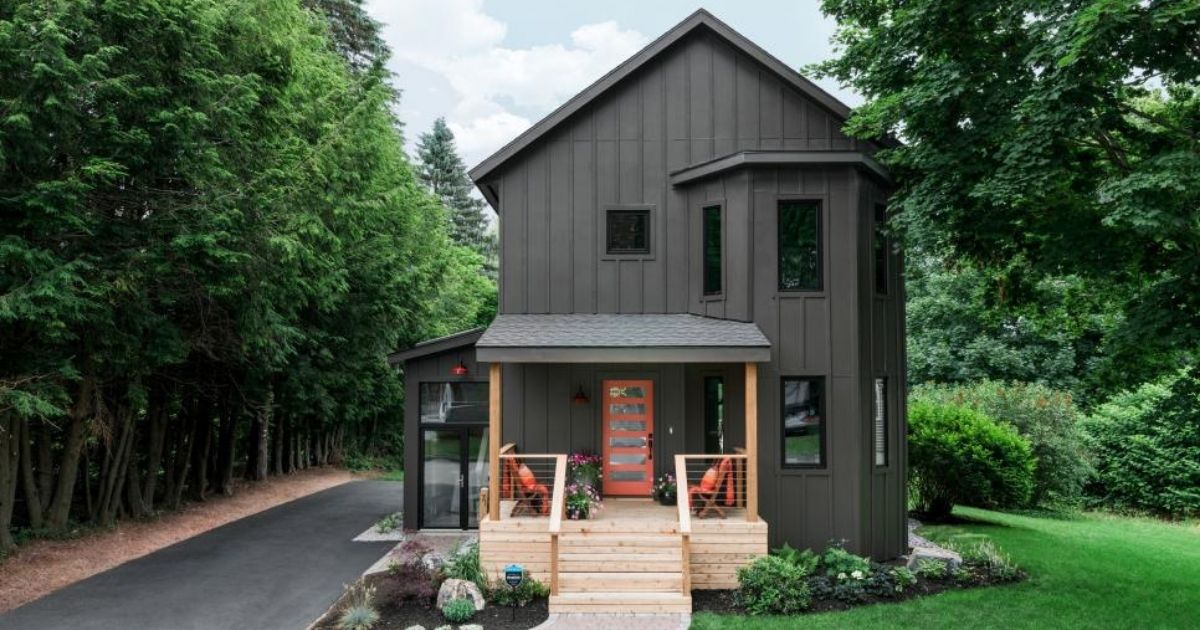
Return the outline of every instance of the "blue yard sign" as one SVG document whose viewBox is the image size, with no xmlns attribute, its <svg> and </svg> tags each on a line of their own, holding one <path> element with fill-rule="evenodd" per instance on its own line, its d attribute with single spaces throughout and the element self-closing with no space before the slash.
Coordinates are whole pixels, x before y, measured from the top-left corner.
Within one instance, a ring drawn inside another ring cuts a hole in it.
<svg viewBox="0 0 1200 630">
<path fill-rule="evenodd" d="M 523 579 L 524 571 L 522 566 L 518 564 L 510 564 L 504 568 L 505 581 L 511 588 L 517 588 L 522 583 Z"/>
</svg>

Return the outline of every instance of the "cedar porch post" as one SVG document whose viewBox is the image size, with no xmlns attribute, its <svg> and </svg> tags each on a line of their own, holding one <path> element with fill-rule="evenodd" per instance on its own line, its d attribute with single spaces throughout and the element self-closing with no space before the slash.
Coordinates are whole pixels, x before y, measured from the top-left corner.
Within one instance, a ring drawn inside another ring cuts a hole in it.
<svg viewBox="0 0 1200 630">
<path fill-rule="evenodd" d="M 747 521 L 754 522 L 758 520 L 758 493 L 759 489 L 758 478 L 759 471 L 757 454 L 758 406 L 758 376 L 757 363 L 747 362 L 745 366 L 745 439 L 747 459 L 746 466 L 747 497 L 746 504 Z"/>
<path fill-rule="evenodd" d="M 489 521 L 499 521 L 500 503 L 500 453 L 502 434 L 501 421 L 502 417 L 501 380 L 502 365 L 496 361 L 489 365 L 489 458 L 488 509 Z"/>
</svg>

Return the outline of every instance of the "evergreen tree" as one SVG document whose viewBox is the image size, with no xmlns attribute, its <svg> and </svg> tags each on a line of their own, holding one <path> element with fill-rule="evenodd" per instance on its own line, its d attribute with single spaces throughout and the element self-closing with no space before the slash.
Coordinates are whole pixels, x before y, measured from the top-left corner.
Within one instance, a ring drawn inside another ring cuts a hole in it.
<svg viewBox="0 0 1200 630">
<path fill-rule="evenodd" d="M 484 201 L 471 196 L 472 184 L 466 173 L 465 165 L 459 156 L 454 141 L 454 136 L 443 118 L 437 118 L 430 132 L 421 135 L 417 149 L 419 164 L 418 175 L 432 193 L 440 200 L 447 211 L 450 224 L 450 234 L 454 241 L 477 252 L 484 257 L 486 268 L 494 268 L 495 248 L 492 237 L 488 232 L 486 219 L 483 213 Z"/>
</svg>

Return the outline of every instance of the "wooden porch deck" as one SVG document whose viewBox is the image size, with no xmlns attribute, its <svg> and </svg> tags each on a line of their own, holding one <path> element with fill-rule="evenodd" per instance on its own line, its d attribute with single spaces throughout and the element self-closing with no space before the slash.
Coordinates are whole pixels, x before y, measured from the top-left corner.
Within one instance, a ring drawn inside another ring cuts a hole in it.
<svg viewBox="0 0 1200 630">
<path fill-rule="evenodd" d="M 725 518 L 691 518 L 689 524 L 681 528 L 678 508 L 659 505 L 647 499 L 607 498 L 597 518 L 580 521 L 563 520 L 556 538 L 551 534 L 548 517 L 524 516 L 510 517 L 512 502 L 501 501 L 501 520 L 493 521 L 486 517 L 480 523 L 480 561 L 492 577 L 500 580 L 506 564 L 520 563 L 535 579 L 557 587 L 550 600 L 551 612 L 691 612 L 690 590 L 736 588 L 736 569 L 757 556 L 766 554 L 768 526 L 762 519 L 747 520 L 744 508 L 727 508 Z"/>
</svg>

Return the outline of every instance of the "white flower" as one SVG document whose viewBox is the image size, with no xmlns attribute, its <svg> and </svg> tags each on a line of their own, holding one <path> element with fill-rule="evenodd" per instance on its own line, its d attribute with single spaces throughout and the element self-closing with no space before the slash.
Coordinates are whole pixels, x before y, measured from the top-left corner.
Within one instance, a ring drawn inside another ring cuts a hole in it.
<svg viewBox="0 0 1200 630">
<path fill-rule="evenodd" d="M 864 576 L 862 571 L 860 570 L 856 570 L 851 573 L 852 577 L 857 580 L 862 580 Z"/>
<path fill-rule="evenodd" d="M 837 574 L 837 578 L 840 580 L 844 580 L 847 578 L 846 574 L 844 572 Z"/>
</svg>

